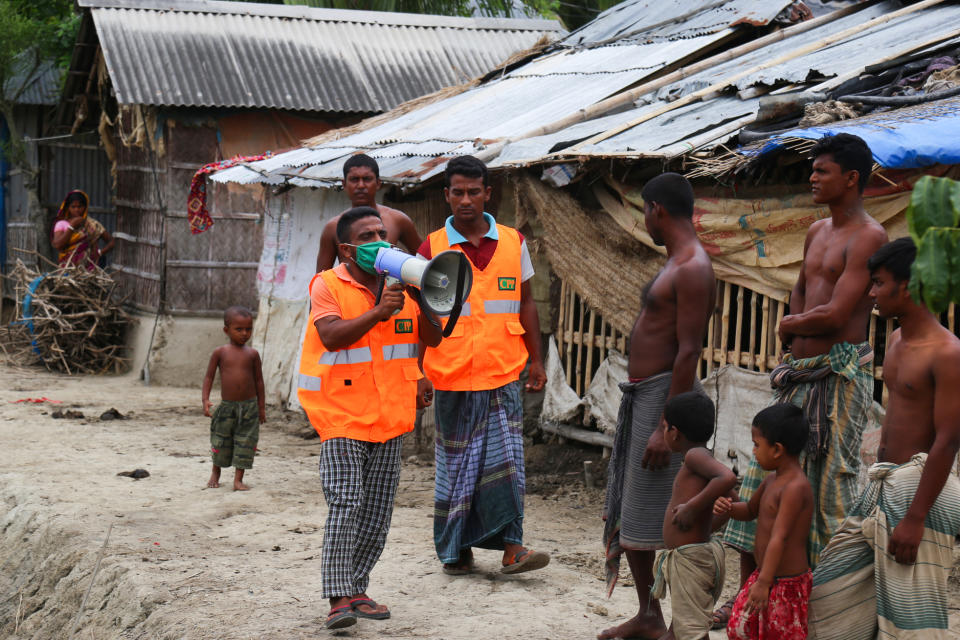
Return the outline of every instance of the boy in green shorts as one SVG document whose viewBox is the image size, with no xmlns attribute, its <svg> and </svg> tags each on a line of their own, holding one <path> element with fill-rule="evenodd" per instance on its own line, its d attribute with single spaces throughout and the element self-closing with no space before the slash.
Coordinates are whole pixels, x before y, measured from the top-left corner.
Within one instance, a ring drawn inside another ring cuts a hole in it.
<svg viewBox="0 0 960 640">
<path fill-rule="evenodd" d="M 252 468 L 254 454 L 259 436 L 259 425 L 265 421 L 265 396 L 260 357 L 256 350 L 245 345 L 252 335 L 253 313 L 245 307 L 233 306 L 224 311 L 224 331 L 230 339 L 230 343 L 217 348 L 211 356 L 202 389 L 202 405 L 205 416 L 211 417 L 210 393 L 218 367 L 221 375 L 221 402 L 212 413 L 211 428 L 211 446 L 213 469 L 207 487 L 218 488 L 222 467 L 235 466 L 235 474 L 233 486 L 235 491 L 245 491 L 251 488 L 242 482 L 245 469 Z"/>
</svg>

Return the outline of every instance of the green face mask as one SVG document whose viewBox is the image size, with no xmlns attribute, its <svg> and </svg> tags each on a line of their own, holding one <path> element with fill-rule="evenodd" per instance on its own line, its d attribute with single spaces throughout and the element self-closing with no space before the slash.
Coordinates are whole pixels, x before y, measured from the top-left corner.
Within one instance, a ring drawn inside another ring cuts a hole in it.
<svg viewBox="0 0 960 640">
<path fill-rule="evenodd" d="M 389 248 L 393 245 L 385 241 L 380 240 L 360 245 L 346 245 L 355 247 L 356 251 L 356 256 L 355 261 L 358 266 L 365 271 L 376 276 L 376 271 L 374 267 L 378 253 L 381 248 Z"/>
</svg>

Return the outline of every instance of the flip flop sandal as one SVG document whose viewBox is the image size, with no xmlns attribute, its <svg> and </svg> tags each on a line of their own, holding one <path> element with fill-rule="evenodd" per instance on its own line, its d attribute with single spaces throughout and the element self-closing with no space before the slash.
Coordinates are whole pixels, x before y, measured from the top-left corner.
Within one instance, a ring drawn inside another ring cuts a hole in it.
<svg viewBox="0 0 960 640">
<path fill-rule="evenodd" d="M 501 573 L 508 574 L 520 573 L 540 569 L 547 566 L 550 560 L 549 554 L 542 552 L 537 552 L 527 549 L 523 549 L 512 557 L 509 562 L 500 569 Z"/>
<path fill-rule="evenodd" d="M 353 610 L 351 605 L 347 604 L 331 609 L 324 624 L 326 629 L 342 629 L 353 625 L 357 623 L 358 616 Z"/>
<path fill-rule="evenodd" d="M 379 620 L 389 619 L 391 615 L 390 611 L 370 613 L 362 611 L 357 608 L 360 606 L 367 605 L 374 609 L 379 605 L 374 600 L 367 598 L 358 598 L 350 601 L 350 605 L 356 617 L 359 618 Z"/>
<path fill-rule="evenodd" d="M 472 563 L 466 566 L 456 563 L 451 564 L 444 564 L 442 569 L 444 574 L 454 576 L 466 575 L 474 572 L 474 567 Z"/>
<path fill-rule="evenodd" d="M 734 599 L 730 599 L 719 607 L 713 614 L 714 621 L 713 619 L 711 626 L 711 630 L 718 630 L 725 629 L 729 620 L 732 615 L 732 611 L 734 603 Z"/>
</svg>

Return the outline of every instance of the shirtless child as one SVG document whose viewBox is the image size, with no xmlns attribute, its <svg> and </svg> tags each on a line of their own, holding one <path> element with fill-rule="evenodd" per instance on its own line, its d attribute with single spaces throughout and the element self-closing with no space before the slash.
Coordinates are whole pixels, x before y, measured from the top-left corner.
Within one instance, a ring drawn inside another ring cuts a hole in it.
<svg viewBox="0 0 960 640">
<path fill-rule="evenodd" d="M 889 394 L 876 463 L 869 469 L 867 486 L 824 551 L 813 575 L 809 622 L 811 638 L 844 640 L 901 639 L 945 640 L 953 635 L 948 630 L 948 578 L 953 566 L 954 537 L 960 530 L 960 482 L 952 471 L 960 445 L 960 340 L 927 309 L 913 300 L 907 288 L 917 250 L 909 236 L 884 245 L 868 261 L 873 284 L 870 294 L 881 317 L 895 318 L 901 326 L 888 338 L 883 379 Z"/>
<path fill-rule="evenodd" d="M 714 407 L 712 401 L 703 393 L 692 391 L 675 395 L 665 404 L 664 415 L 667 427 L 663 438 L 671 451 L 682 455 L 683 461 L 674 480 L 672 494 L 663 522 L 663 539 L 667 548 L 658 555 L 655 565 L 656 578 L 651 593 L 652 598 L 662 599 L 669 584 L 673 617 L 670 627 L 661 640 L 706 640 L 712 623 L 712 612 L 724 583 L 724 550 L 718 538 L 710 539 L 713 528 L 712 508 L 716 500 L 731 493 L 736 481 L 734 473 L 715 459 L 705 445 L 714 432 Z"/>
<path fill-rule="evenodd" d="M 386 240 L 392 244 L 402 243 L 411 253 L 416 252 L 422 241 L 411 219 L 401 211 L 376 203 L 376 195 L 381 185 L 378 163 L 366 154 L 356 154 L 347 159 L 343 168 L 343 188 L 351 203 L 351 208 L 366 206 L 376 208 L 380 215 L 387 234 Z M 321 236 L 316 269 L 318 273 L 333 267 L 337 254 L 336 229 L 341 213 L 325 224 Z"/>
<path fill-rule="evenodd" d="M 245 345 L 252 335 L 253 318 L 250 309 L 235 305 L 224 312 L 224 330 L 231 343 L 217 348 L 211 356 L 202 389 L 202 405 L 205 416 L 211 417 L 211 447 L 213 467 L 207 487 L 218 488 L 222 467 L 235 466 L 235 474 L 233 486 L 235 491 L 245 491 L 250 489 L 242 480 L 246 469 L 252 468 L 254 454 L 259 436 L 259 425 L 265 421 L 265 397 L 260 357 L 256 350 Z M 218 367 L 221 375 L 221 402 L 211 414 L 210 393 Z"/>
<path fill-rule="evenodd" d="M 753 453 L 760 466 L 769 473 L 748 502 L 733 502 L 727 497 L 718 498 L 713 513 L 718 516 L 728 515 L 738 521 L 756 520 L 755 557 L 758 568 L 749 576 L 735 599 L 727 630 L 729 640 L 772 638 L 780 640 L 801 640 L 807 637 L 807 611 L 812 581 L 806 550 L 813 509 L 813 491 L 798 458 L 808 439 L 809 427 L 801 409 L 793 404 L 776 404 L 761 411 L 755 416 L 752 427 Z"/>
</svg>

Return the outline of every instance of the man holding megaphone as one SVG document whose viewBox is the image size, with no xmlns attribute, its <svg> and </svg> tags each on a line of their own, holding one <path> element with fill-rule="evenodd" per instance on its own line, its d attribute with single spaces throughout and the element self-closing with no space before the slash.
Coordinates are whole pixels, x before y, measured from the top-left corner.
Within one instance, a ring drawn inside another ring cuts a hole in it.
<svg viewBox="0 0 960 640">
<path fill-rule="evenodd" d="M 418 253 L 429 260 L 449 250 L 465 253 L 472 268 L 472 287 L 452 332 L 448 323 L 442 344 L 427 347 L 423 355 L 423 371 L 436 389 L 434 402 L 437 428 L 434 533 L 435 546 L 446 575 L 460 575 L 473 571 L 472 547 L 502 550 L 501 572 L 518 573 L 546 567 L 550 555 L 523 547 L 523 507 L 525 479 L 522 427 L 522 397 L 519 375 L 530 358 L 527 391 L 541 391 L 546 381 L 540 346 L 539 316 L 529 288 L 533 267 L 522 235 L 515 229 L 498 224 L 484 209 L 491 196 L 485 164 L 472 156 L 454 157 L 447 165 L 445 196 L 452 212 L 444 227 L 431 234 Z"/>
<path fill-rule="evenodd" d="M 418 343 L 435 346 L 442 340 L 438 321 L 423 314 L 399 283 L 384 287 L 369 263 L 380 249 L 389 247 L 385 228 L 376 208 L 358 206 L 341 214 L 337 227 L 339 266 L 316 274 L 310 284 L 311 322 L 304 337 L 298 381 L 298 399 L 321 439 L 320 470 L 322 485 L 329 509 L 324 534 L 322 557 L 322 596 L 331 600 L 326 628 L 337 629 L 355 624 L 358 618 L 386 619 L 391 613 L 366 594 L 370 573 L 383 549 L 390 524 L 400 469 L 401 436 L 414 428 L 418 379 L 423 378 L 418 363 Z"/>
</svg>

